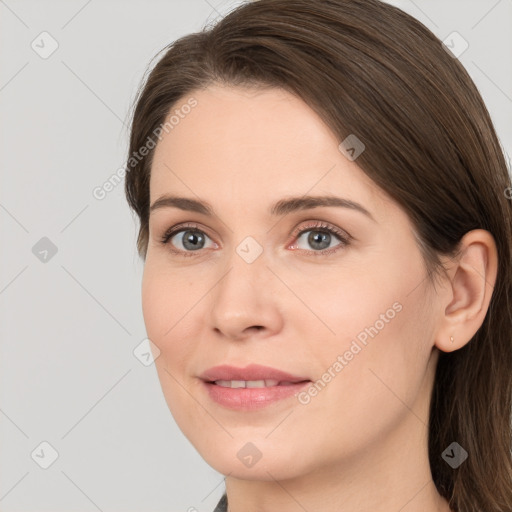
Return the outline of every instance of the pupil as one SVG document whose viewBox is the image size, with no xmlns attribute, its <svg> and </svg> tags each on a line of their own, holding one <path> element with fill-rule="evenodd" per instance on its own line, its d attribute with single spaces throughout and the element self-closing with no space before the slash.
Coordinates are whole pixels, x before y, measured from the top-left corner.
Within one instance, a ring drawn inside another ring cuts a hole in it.
<svg viewBox="0 0 512 512">
<path fill-rule="evenodd" d="M 202 247 L 198 247 L 199 244 L 201 240 L 204 241 L 204 237 L 196 232 L 191 231 L 187 231 L 184 233 L 191 233 L 184 237 L 184 241 L 183 243 L 184 247 L 188 248 L 189 249 L 196 250 Z M 188 247 L 187 244 L 192 244 Z"/>
<path fill-rule="evenodd" d="M 312 232 L 309 236 L 309 242 L 312 246 L 317 248 L 318 249 L 323 249 L 328 247 L 329 245 L 330 239 L 330 235 L 331 234 L 317 231 L 316 232 Z M 322 242 L 326 242 L 327 240 L 327 244 L 326 245 L 325 243 L 323 247 L 318 247 L 318 245 L 322 245 Z"/>
</svg>

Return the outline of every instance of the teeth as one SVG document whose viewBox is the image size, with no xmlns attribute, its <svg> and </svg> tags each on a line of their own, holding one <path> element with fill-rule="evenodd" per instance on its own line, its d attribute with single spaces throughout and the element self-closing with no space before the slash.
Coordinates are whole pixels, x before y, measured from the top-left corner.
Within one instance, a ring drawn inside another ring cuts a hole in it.
<svg viewBox="0 0 512 512">
<path fill-rule="evenodd" d="M 248 388 L 260 388 L 274 386 L 278 384 L 278 382 L 277 381 L 273 381 L 267 380 L 269 381 L 263 380 L 259 380 L 257 381 L 245 381 L 245 387 Z"/>
<path fill-rule="evenodd" d="M 223 387 L 238 388 L 259 388 L 277 386 L 280 382 L 277 380 L 273 380 L 269 379 L 267 380 L 255 380 L 251 381 L 235 380 L 232 381 L 220 380 L 215 381 L 215 384 Z"/>
</svg>

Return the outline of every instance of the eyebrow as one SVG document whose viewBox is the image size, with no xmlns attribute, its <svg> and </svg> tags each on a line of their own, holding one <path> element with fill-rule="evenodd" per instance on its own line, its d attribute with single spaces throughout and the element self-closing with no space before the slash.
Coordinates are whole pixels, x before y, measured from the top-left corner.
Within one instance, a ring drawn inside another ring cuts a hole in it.
<svg viewBox="0 0 512 512">
<path fill-rule="evenodd" d="M 347 208 L 362 213 L 375 222 L 377 222 L 370 212 L 360 204 L 351 200 L 335 196 L 327 195 L 321 196 L 302 196 L 283 199 L 276 202 L 269 210 L 270 215 L 275 216 L 283 216 L 296 211 L 311 209 L 319 207 L 338 207 Z M 189 198 L 170 195 L 163 195 L 150 206 L 150 212 L 154 211 L 161 208 L 174 207 L 186 211 L 196 212 L 208 216 L 214 216 L 214 211 L 211 205 L 207 202 Z"/>
</svg>

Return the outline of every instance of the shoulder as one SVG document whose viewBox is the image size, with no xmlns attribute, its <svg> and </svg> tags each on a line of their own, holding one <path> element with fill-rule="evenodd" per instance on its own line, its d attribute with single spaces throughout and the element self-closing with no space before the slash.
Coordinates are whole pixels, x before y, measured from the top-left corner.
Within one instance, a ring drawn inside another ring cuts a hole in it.
<svg viewBox="0 0 512 512">
<path fill-rule="evenodd" d="M 217 504 L 216 507 L 213 512 L 227 512 L 227 494 L 225 493 L 221 498 Z"/>
</svg>

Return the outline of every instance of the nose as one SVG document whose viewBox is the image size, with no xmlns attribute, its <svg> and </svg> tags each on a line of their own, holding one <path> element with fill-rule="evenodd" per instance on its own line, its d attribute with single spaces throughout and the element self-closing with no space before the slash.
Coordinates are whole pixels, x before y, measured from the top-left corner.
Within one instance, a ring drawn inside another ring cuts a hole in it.
<svg viewBox="0 0 512 512">
<path fill-rule="evenodd" d="M 211 326 L 217 335 L 233 340 L 242 340 L 252 337 L 266 337 L 278 332 L 282 327 L 283 323 L 282 312 L 279 306 L 279 300 L 283 295 L 283 291 L 278 289 L 280 282 L 267 267 L 263 253 L 255 261 L 248 263 L 234 251 L 227 263 L 227 269 L 212 291 L 210 299 L 212 303 L 211 308 Z"/>
</svg>

